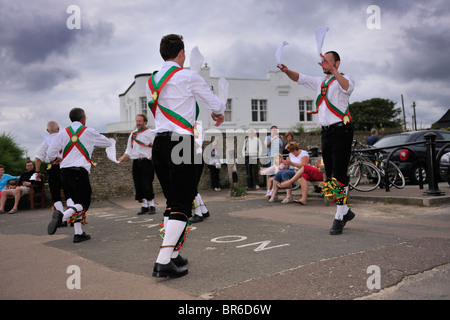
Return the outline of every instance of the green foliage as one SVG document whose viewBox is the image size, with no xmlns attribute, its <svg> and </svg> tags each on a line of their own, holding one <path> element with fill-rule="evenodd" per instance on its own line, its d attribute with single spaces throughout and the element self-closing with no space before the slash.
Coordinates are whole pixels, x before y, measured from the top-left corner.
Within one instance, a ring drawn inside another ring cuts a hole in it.
<svg viewBox="0 0 450 320">
<path fill-rule="evenodd" d="M 401 108 L 395 108 L 395 103 L 388 99 L 376 98 L 359 102 L 355 102 L 350 105 L 350 113 L 356 130 L 368 131 L 373 128 L 394 128 L 401 127 L 402 121 L 400 118 L 401 112 Z"/>
<path fill-rule="evenodd" d="M 11 135 L 11 134 L 2 133 L 0 136 L 0 163 L 6 167 L 6 173 L 13 175 L 20 175 L 24 170 L 26 161 L 23 157 L 25 153 L 23 149 L 18 146 Z"/>
</svg>

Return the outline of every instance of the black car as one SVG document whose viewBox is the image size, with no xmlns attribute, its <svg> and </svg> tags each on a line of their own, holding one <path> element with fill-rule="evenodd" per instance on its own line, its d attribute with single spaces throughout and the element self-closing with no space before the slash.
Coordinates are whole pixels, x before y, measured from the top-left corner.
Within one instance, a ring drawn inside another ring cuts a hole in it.
<svg viewBox="0 0 450 320">
<path fill-rule="evenodd" d="M 450 184 L 450 152 L 443 154 L 440 160 L 440 169 L 439 167 L 440 175 L 442 180 L 448 182 L 449 186 Z"/>
<path fill-rule="evenodd" d="M 396 163 L 406 178 L 409 178 L 410 182 L 417 184 L 419 181 L 419 170 L 421 167 L 423 180 L 425 182 L 429 173 L 427 167 L 427 158 L 426 145 L 425 142 L 421 144 L 407 146 L 407 148 L 398 150 L 392 155 L 391 160 Z M 373 147 L 378 148 L 386 148 L 385 157 L 387 157 L 390 152 L 389 147 L 396 146 L 413 142 L 424 141 L 426 140 L 424 135 L 430 132 L 436 133 L 436 140 L 445 140 L 450 143 L 450 131 L 436 130 L 424 130 L 422 131 L 417 131 L 395 134 L 384 137 L 374 144 Z M 444 143 L 436 143 L 436 155 L 445 144 Z"/>
</svg>

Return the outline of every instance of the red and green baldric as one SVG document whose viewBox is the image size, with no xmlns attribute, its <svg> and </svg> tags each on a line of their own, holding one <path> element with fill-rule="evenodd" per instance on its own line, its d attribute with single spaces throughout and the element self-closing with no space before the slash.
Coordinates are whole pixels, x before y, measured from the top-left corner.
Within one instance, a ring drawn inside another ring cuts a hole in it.
<svg viewBox="0 0 450 320">
<path fill-rule="evenodd" d="M 137 130 L 132 133 L 131 146 L 133 146 L 133 142 L 135 142 L 140 145 L 147 147 L 152 147 L 152 143 L 146 144 L 141 141 L 137 139 L 137 134 L 146 131 L 150 129 L 148 128 L 143 128 L 145 129 Z"/>
<path fill-rule="evenodd" d="M 351 119 L 351 118 L 349 110 L 349 105 L 344 113 L 341 111 L 330 102 L 327 96 L 328 89 L 331 83 L 335 81 L 337 79 L 333 76 L 332 78 L 327 81 L 326 78 L 323 82 L 321 86 L 321 94 L 319 94 L 316 100 L 316 107 L 317 107 L 315 111 L 308 113 L 317 114 L 318 112 L 319 106 L 321 105 L 322 101 L 324 101 L 330 111 L 335 115 L 341 119 L 344 124 L 350 123 Z"/>
<path fill-rule="evenodd" d="M 164 116 L 169 120 L 180 127 L 190 132 L 194 133 L 194 126 L 190 124 L 187 120 L 180 115 L 173 111 L 167 108 L 162 106 L 158 103 L 159 95 L 162 89 L 165 85 L 171 78 L 175 74 L 184 69 L 173 66 L 165 73 L 158 83 L 155 82 L 154 75 L 159 71 L 155 71 L 150 77 L 148 81 L 148 85 L 152 93 L 152 97 L 153 101 L 148 102 L 149 107 L 151 110 L 154 118 L 156 114 L 156 110 L 158 106 Z M 199 108 L 197 103 L 196 106 L 196 120 L 199 113 Z"/>
<path fill-rule="evenodd" d="M 88 127 L 82 126 L 79 127 L 76 132 L 75 132 L 71 126 L 70 126 L 65 129 L 70 138 L 69 142 L 64 149 L 63 154 L 63 159 L 67 156 L 74 147 L 76 147 L 89 163 L 90 163 L 94 166 L 96 165 L 90 158 L 89 152 L 87 150 L 84 146 L 79 139 L 79 138 L 82 134 L 87 128 Z"/>
</svg>

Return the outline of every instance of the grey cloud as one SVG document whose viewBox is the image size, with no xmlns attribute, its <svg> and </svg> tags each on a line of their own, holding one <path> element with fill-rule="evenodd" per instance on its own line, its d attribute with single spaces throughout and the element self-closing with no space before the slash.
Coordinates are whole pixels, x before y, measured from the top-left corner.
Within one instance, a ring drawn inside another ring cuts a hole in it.
<svg viewBox="0 0 450 320">
<path fill-rule="evenodd" d="M 51 89 L 59 83 L 67 80 L 74 79 L 78 74 L 75 70 L 71 69 L 67 69 L 56 67 L 37 67 L 27 71 L 25 78 L 25 87 L 26 89 L 34 92 L 39 91 L 43 91 Z"/>
</svg>

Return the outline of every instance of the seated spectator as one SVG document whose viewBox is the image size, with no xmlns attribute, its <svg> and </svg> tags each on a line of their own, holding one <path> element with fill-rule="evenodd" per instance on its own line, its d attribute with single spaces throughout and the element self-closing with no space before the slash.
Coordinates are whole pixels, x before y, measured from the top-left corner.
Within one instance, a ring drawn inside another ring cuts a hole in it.
<svg viewBox="0 0 450 320">
<path fill-rule="evenodd" d="M 378 134 L 378 130 L 374 129 L 371 130 L 371 134 L 368 138 L 367 141 L 367 145 L 371 146 L 375 144 L 379 139 Z"/>
<path fill-rule="evenodd" d="M 265 197 L 269 197 L 273 194 L 273 189 L 272 185 L 273 183 L 274 177 L 277 172 L 286 168 L 283 158 L 281 154 L 276 154 L 274 157 L 273 161 L 273 165 L 269 167 L 259 171 L 260 176 L 261 175 L 266 175 L 268 176 L 267 181 L 267 191 Z"/>
<path fill-rule="evenodd" d="M 293 201 L 302 205 L 307 205 L 307 199 L 308 181 L 323 181 L 324 179 L 323 173 L 318 169 L 323 167 L 317 159 L 315 166 L 305 165 L 298 171 L 296 173 L 292 178 L 277 185 L 280 188 L 291 188 L 293 183 L 299 179 L 300 179 L 301 194 L 302 194 L 300 199 Z"/>
<path fill-rule="evenodd" d="M 2 190 L 6 187 L 7 183 L 11 180 L 17 179 L 20 177 L 18 176 L 12 176 L 8 174 L 4 173 L 6 172 L 6 168 L 4 165 L 0 165 L 0 198 L 1 196 Z"/>
<path fill-rule="evenodd" d="M 35 174 L 34 166 L 32 161 L 26 161 L 26 171 L 20 175 L 18 183 L 16 188 L 10 189 L 6 188 L 2 190 L 2 193 L 0 201 L 0 213 L 5 213 L 4 208 L 6 201 L 8 197 L 14 197 L 14 204 L 13 208 L 9 212 L 9 214 L 15 214 L 18 210 L 18 205 L 21 197 L 31 192 L 29 186 L 33 183 L 38 183 L 35 181 L 31 181 L 32 176 Z"/>
<path fill-rule="evenodd" d="M 290 167 L 288 169 L 280 171 L 276 174 L 274 178 L 273 193 L 269 201 L 270 202 L 274 202 L 278 200 L 278 186 L 276 182 L 280 183 L 287 180 L 291 179 L 295 175 L 295 171 L 303 167 L 304 165 L 309 163 L 309 156 L 307 151 L 301 150 L 296 142 L 290 142 L 287 147 L 289 154 L 289 158 L 285 160 L 285 164 Z M 286 188 L 286 198 L 281 203 L 286 203 L 293 202 L 292 192 L 292 188 Z"/>
</svg>

